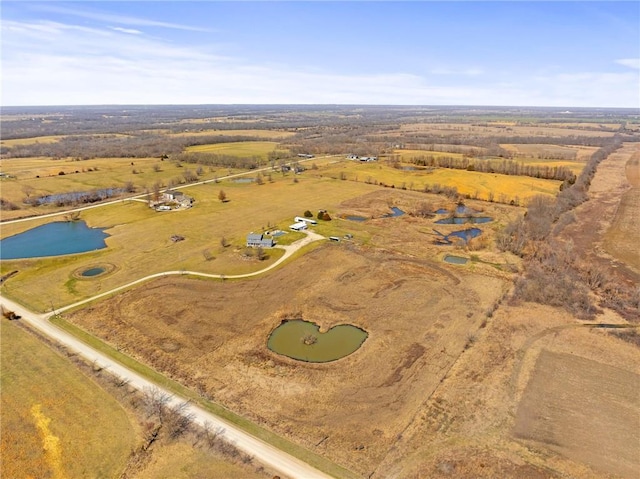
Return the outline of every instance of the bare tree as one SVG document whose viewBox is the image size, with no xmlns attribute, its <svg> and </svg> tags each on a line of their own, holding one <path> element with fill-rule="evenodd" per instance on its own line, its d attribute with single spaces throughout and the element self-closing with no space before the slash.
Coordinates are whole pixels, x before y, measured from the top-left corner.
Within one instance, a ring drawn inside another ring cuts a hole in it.
<svg viewBox="0 0 640 479">
<path fill-rule="evenodd" d="M 160 197 L 160 193 L 161 185 L 159 181 L 156 181 L 153 185 L 152 189 L 152 193 L 151 197 L 152 201 L 159 201 Z"/>
<path fill-rule="evenodd" d="M 28 203 L 31 196 L 35 191 L 35 189 L 33 186 L 25 184 L 21 188 L 26 200 L 25 203 Z"/>
</svg>

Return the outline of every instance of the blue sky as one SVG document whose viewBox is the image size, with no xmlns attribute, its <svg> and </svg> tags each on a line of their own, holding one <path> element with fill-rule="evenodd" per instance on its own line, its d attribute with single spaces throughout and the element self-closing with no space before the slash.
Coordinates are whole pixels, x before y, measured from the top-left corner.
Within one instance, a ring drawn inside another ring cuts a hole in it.
<svg viewBox="0 0 640 479">
<path fill-rule="evenodd" d="M 304 104 L 497 105 L 640 108 L 640 5 L 635 1 L 493 2 L 470 1 L 344 2 L 339 1 L 181 2 L 120 1 L 110 2 L 1 1 L 2 75 L 1 105 L 10 105 L 299 103 Z"/>
</svg>

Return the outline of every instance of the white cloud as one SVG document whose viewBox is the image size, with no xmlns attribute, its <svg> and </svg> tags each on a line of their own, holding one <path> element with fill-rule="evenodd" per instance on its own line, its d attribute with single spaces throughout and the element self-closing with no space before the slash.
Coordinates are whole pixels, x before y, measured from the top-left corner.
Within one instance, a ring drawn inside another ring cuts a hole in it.
<svg viewBox="0 0 640 479">
<path fill-rule="evenodd" d="M 138 35 L 143 33 L 140 30 L 124 28 L 120 27 L 110 27 L 112 30 L 124 33 Z"/>
<path fill-rule="evenodd" d="M 191 31 L 209 32 L 211 30 L 199 27 L 168 22 L 159 21 L 143 18 L 120 15 L 94 11 L 82 10 L 54 5 L 38 5 L 34 10 L 75 16 L 107 23 L 113 23 L 125 25 L 155 27 Z"/>
<path fill-rule="evenodd" d="M 627 59 L 620 59 L 616 60 L 616 63 L 631 68 L 640 70 L 640 58 L 629 58 Z"/>
<path fill-rule="evenodd" d="M 454 68 L 441 67 L 439 68 L 435 68 L 430 71 L 431 74 L 436 75 L 441 75 L 464 76 L 481 76 L 484 72 L 482 69 L 478 68 L 456 69 Z"/>
</svg>

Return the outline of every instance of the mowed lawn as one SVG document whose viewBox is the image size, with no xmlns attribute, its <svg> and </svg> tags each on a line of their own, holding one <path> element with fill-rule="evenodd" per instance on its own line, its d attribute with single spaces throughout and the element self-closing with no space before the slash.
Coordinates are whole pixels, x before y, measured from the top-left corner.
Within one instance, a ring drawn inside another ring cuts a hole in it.
<svg viewBox="0 0 640 479">
<path fill-rule="evenodd" d="M 101 478 L 119 477 L 134 446 L 136 433 L 126 413 L 117 402 L 97 385 L 91 378 L 84 375 L 67 359 L 45 345 L 17 325 L 2 318 L 3 323 L 0 329 L 2 372 L 0 378 L 1 394 L 0 476 L 4 478 Z"/>
<path fill-rule="evenodd" d="M 242 258 L 247 234 L 271 227 L 287 230 L 294 217 L 309 209 L 315 214 L 320 209 L 327 209 L 331 215 L 342 201 L 373 191 L 378 187 L 361 183 L 311 177 L 306 173 L 297 176 L 298 182 L 294 183 L 292 175 L 273 174 L 273 182 L 267 181 L 262 185 L 229 181 L 194 186 L 181 190 L 195 199 L 195 204 L 191 209 L 180 211 L 156 212 L 142 202 L 130 201 L 82 212 L 81 218 L 90 226 L 106 228 L 108 248 L 88 253 L 39 259 L 2 261 L 2 274 L 18 269 L 19 273 L 3 284 L 3 292 L 26 303 L 35 310 L 50 310 L 52 304 L 59 307 L 122 285 L 150 274 L 171 270 L 186 270 L 227 275 L 240 274 L 263 269 L 282 255 L 282 250 L 268 250 L 268 259 L 263 261 Z M 116 268 L 111 273 L 91 279 L 78 279 L 74 273 L 101 262 L 111 264 Z M 2 226 L 2 238 L 19 233 L 40 224 L 40 220 Z M 220 190 L 225 190 L 228 202 L 222 203 L 218 198 Z M 173 243 L 171 235 L 182 235 L 185 240 Z M 222 237 L 229 243 L 228 247 L 221 247 Z M 288 233 L 285 242 L 290 238 L 294 233 Z"/>
<path fill-rule="evenodd" d="M 320 168 L 318 174 L 339 178 L 344 176 L 346 180 L 362 182 L 376 182 L 399 188 L 403 188 L 423 191 L 426 186 L 438 185 L 456 187 L 459 193 L 487 201 L 492 193 L 494 200 L 505 203 L 518 198 L 520 204 L 525 204 L 530 197 L 540 194 L 554 196 L 558 193 L 561 182 L 522 176 L 505 175 L 444 168 L 438 168 L 431 170 L 418 170 L 408 171 L 389 167 L 384 162 L 366 163 L 344 160 L 344 161 Z"/>
</svg>

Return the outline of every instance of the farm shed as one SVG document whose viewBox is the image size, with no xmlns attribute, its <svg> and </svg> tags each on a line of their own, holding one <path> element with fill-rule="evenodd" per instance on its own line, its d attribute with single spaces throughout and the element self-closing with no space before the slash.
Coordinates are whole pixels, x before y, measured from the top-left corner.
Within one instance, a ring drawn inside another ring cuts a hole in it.
<svg viewBox="0 0 640 479">
<path fill-rule="evenodd" d="M 297 222 L 295 223 L 300 223 L 304 222 L 313 225 L 317 225 L 317 221 L 310 218 L 306 218 L 297 216 L 293 220 Z"/>
<path fill-rule="evenodd" d="M 308 226 L 306 222 L 298 222 L 288 227 L 292 230 L 296 231 L 300 231 L 304 230 L 308 228 Z"/>
<path fill-rule="evenodd" d="M 247 235 L 246 246 L 249 247 L 265 247 L 270 248 L 275 245 L 275 241 L 271 238 L 266 237 L 261 234 L 251 233 Z"/>
</svg>

